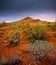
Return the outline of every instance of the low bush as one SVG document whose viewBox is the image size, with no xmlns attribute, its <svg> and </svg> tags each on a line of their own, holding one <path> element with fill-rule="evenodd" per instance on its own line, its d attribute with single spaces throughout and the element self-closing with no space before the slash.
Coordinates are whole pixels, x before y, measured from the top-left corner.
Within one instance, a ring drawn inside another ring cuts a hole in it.
<svg viewBox="0 0 56 65">
<path fill-rule="evenodd" d="M 29 50 L 31 54 L 32 53 L 36 58 L 36 59 L 40 61 L 41 60 L 46 60 L 47 59 L 47 55 L 53 55 L 51 54 L 55 55 L 55 53 L 54 49 L 55 51 L 54 47 L 49 43 L 51 42 L 44 41 L 40 40 L 42 41 L 35 40 L 35 41 L 32 45 L 32 43 L 28 45 L 27 50 L 28 52 Z"/>
<path fill-rule="evenodd" d="M 14 53 L 11 53 L 10 58 L 11 56 L 10 60 L 9 64 L 10 62 L 10 65 L 14 65 L 22 63 L 21 62 L 21 60 L 19 58 L 20 53 L 18 52 Z"/>
<path fill-rule="evenodd" d="M 40 32 L 32 31 L 34 32 L 29 33 L 28 37 L 31 41 L 33 44 L 35 41 L 36 40 L 44 40 L 44 37 L 42 32 L 38 33 Z"/>
<path fill-rule="evenodd" d="M 56 21 L 55 24 L 50 27 L 54 30 L 56 30 Z"/>
<path fill-rule="evenodd" d="M 9 45 L 13 47 L 18 45 L 20 42 L 20 41 L 16 39 L 14 40 L 10 40 Z"/>
<path fill-rule="evenodd" d="M 20 44 L 20 38 L 18 29 L 14 30 L 14 29 L 5 34 L 5 39 L 8 40 L 9 40 L 9 46 L 13 46 L 11 47 L 16 46 L 19 44 Z"/>
<path fill-rule="evenodd" d="M 12 65 L 20 64 L 21 62 L 21 60 L 16 58 L 16 59 L 11 60 L 9 64 Z"/>
<path fill-rule="evenodd" d="M 0 27 L 3 27 L 3 24 L 0 24 Z"/>
</svg>

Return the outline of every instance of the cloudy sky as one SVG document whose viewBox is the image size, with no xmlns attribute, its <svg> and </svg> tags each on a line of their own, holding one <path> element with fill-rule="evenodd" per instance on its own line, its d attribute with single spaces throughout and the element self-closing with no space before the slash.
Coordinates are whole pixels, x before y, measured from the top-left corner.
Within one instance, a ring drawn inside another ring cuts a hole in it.
<svg viewBox="0 0 56 65">
<path fill-rule="evenodd" d="M 38 18 L 36 19 L 40 18 L 39 19 L 51 21 L 56 19 L 56 0 L 0 0 L 0 21 L 14 21 L 19 20 L 28 16 L 32 17 L 33 18 Z"/>
</svg>

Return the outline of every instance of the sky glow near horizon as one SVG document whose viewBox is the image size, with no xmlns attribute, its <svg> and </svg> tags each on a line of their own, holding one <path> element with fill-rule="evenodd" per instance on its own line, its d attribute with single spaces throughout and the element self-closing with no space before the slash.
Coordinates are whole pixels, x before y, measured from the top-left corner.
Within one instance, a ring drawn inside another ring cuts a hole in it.
<svg viewBox="0 0 56 65">
<path fill-rule="evenodd" d="M 52 21 L 56 20 L 56 0 L 0 0 L 0 22 L 3 21 L 7 21 L 8 22 L 20 20 L 26 17 L 28 17 L 28 16 L 33 18 L 34 19 L 40 19 L 46 21 Z"/>
<path fill-rule="evenodd" d="M 34 19 L 39 19 L 45 21 L 51 21 L 49 22 L 56 20 L 56 13 L 54 12 L 20 12 L 22 13 L 16 12 L 12 13 L 12 12 L 8 14 L 4 13 L 1 17 L 0 15 L 0 21 L 4 21 L 9 22 L 20 20 L 28 16 L 33 18 Z"/>
</svg>

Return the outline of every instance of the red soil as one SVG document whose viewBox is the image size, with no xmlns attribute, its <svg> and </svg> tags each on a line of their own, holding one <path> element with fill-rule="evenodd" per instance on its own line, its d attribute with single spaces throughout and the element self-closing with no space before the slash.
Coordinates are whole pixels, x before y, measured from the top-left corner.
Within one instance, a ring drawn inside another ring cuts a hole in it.
<svg viewBox="0 0 56 65">
<path fill-rule="evenodd" d="M 1 36 L 0 41 L 1 39 L 0 44 L 0 58 L 3 56 L 7 58 L 8 60 L 10 58 L 10 54 L 13 53 L 15 53 L 21 51 L 21 52 L 26 51 L 26 46 L 27 48 L 28 43 L 30 43 L 30 42 L 27 37 L 23 32 L 24 31 L 20 32 L 20 36 L 21 44 L 15 47 L 9 47 L 11 48 L 7 47 L 8 43 L 8 41 L 3 38 L 6 36 L 4 36 L 7 31 L 8 33 L 10 29 L 9 30 L 5 28 L 5 30 L 2 28 L 0 31 L 2 31 L 4 34 L 2 35 Z"/>
<path fill-rule="evenodd" d="M 55 48 L 56 46 L 56 29 L 55 31 L 53 30 L 49 30 L 45 31 L 45 34 L 44 35 L 46 40 L 49 40 L 47 41 L 52 42 L 52 44 Z"/>
<path fill-rule="evenodd" d="M 37 65 L 37 63 L 40 65 L 49 65 L 49 63 L 46 61 L 44 62 L 44 61 L 42 61 L 40 63 L 39 62 L 34 61 L 34 59 L 27 60 L 27 57 L 29 55 L 29 53 L 25 53 L 27 46 L 31 42 L 28 40 L 28 36 L 27 35 L 23 33 L 23 31 L 20 32 L 20 40 L 21 40 L 21 44 L 15 47 L 11 47 L 10 48 L 6 46 L 8 45 L 8 41 L 7 41 L 4 39 L 4 35 L 6 32 L 9 32 L 10 31 L 10 29 L 7 29 L 6 28 L 4 29 L 4 28 L 0 29 L 0 33 L 1 31 L 5 33 L 3 35 L 0 35 L 1 37 L 0 37 L 0 60 L 3 56 L 9 60 L 10 60 L 10 54 L 12 54 L 12 53 L 18 53 L 18 52 L 22 52 L 22 55 L 19 57 L 23 59 L 23 62 L 22 65 L 29 65 L 30 62 L 33 62 L 33 64 L 32 65 Z M 56 46 L 56 38 L 53 36 L 54 32 L 56 34 L 56 31 L 51 31 L 51 30 L 45 31 L 45 38 L 49 41 L 52 42 L 52 45 L 54 45 L 54 48 Z M 25 58 L 23 59 L 23 57 Z M 24 60 L 24 59 L 26 59 Z M 27 60 L 27 61 L 26 61 Z"/>
</svg>

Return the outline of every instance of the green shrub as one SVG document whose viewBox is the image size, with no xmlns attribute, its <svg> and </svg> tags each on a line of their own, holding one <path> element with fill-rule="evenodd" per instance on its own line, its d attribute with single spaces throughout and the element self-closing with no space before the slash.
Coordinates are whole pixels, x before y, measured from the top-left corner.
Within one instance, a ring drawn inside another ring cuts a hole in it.
<svg viewBox="0 0 56 65">
<path fill-rule="evenodd" d="M 3 27 L 3 24 L 0 24 L 0 27 Z"/>
<path fill-rule="evenodd" d="M 43 31 L 46 29 L 41 29 L 37 28 L 36 30 L 36 28 L 32 30 L 35 30 L 31 32 L 28 34 L 30 40 L 34 42 L 36 40 L 44 40 L 43 32 L 44 33 Z"/>
<path fill-rule="evenodd" d="M 7 23 L 3 22 L 1 24 L 0 22 L 0 27 L 8 26 L 7 25 Z"/>
<path fill-rule="evenodd" d="M 36 32 L 40 33 L 48 29 L 46 26 L 35 26 L 34 28 Z"/>
<path fill-rule="evenodd" d="M 16 46 L 19 44 L 20 44 L 20 39 L 19 30 L 18 29 L 14 29 L 5 34 L 5 39 L 8 40 L 9 40 L 9 46 L 13 46 L 11 47 Z"/>
<path fill-rule="evenodd" d="M 11 47 L 16 46 L 19 44 L 20 44 L 20 37 L 18 27 L 16 29 L 15 26 L 12 30 L 5 34 L 5 39 L 8 40 L 9 40 L 9 46 L 13 46 Z"/>
<path fill-rule="evenodd" d="M 24 34 L 25 32 L 28 36 L 28 39 L 30 39 L 32 43 L 36 40 L 44 40 L 44 36 L 43 35 L 45 30 L 47 30 L 47 27 L 41 26 L 37 26 L 33 27 L 30 27 L 26 29 L 24 29 Z"/>
<path fill-rule="evenodd" d="M 51 22 L 47 22 L 47 27 L 51 27 Z"/>
<path fill-rule="evenodd" d="M 11 40 L 10 39 L 9 45 L 12 46 L 16 46 L 20 44 L 20 36 L 17 36 L 20 34 L 15 34 Z"/>
<path fill-rule="evenodd" d="M 56 30 L 56 21 L 55 24 L 50 27 L 54 30 Z"/>
<path fill-rule="evenodd" d="M 12 39 L 9 43 L 9 45 L 13 47 L 19 45 L 20 43 L 21 42 L 17 39 L 13 40 Z"/>
</svg>

